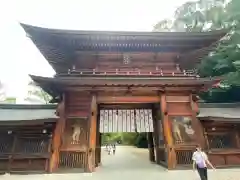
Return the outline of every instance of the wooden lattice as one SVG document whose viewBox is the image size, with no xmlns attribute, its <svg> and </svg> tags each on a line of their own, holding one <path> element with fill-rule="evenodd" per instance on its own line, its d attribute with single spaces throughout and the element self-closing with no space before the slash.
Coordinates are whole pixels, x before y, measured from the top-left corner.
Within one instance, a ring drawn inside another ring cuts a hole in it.
<svg viewBox="0 0 240 180">
<path fill-rule="evenodd" d="M 46 137 L 37 137 L 39 138 L 33 137 L 35 138 L 29 137 L 19 137 L 17 142 L 16 144 L 15 153 L 33 154 L 35 154 L 48 153 L 49 139 Z"/>
<path fill-rule="evenodd" d="M 84 168 L 84 167 L 86 163 L 86 153 L 80 152 L 71 152 L 63 151 L 61 152 L 60 153 L 60 158 L 59 167 L 62 168 Z"/>
<path fill-rule="evenodd" d="M 229 133 L 226 134 L 208 135 L 209 148 L 212 149 L 217 149 L 232 148 L 236 148 L 235 144 L 232 139 L 232 135 Z"/>
<path fill-rule="evenodd" d="M 180 165 L 187 165 L 192 164 L 192 158 L 193 150 L 176 150 L 176 154 L 177 164 Z"/>
<path fill-rule="evenodd" d="M 13 140 L 14 139 L 12 135 L 6 135 L 0 134 L 0 156 L 1 156 L 11 153 L 12 150 Z"/>
<path fill-rule="evenodd" d="M 29 129 L 28 131 L 6 132 L 2 132 L 0 138 L 0 172 L 18 173 L 19 172 L 47 172 L 48 164 L 50 156 L 50 150 L 51 136 L 48 134 L 40 133 L 36 130 Z"/>
</svg>

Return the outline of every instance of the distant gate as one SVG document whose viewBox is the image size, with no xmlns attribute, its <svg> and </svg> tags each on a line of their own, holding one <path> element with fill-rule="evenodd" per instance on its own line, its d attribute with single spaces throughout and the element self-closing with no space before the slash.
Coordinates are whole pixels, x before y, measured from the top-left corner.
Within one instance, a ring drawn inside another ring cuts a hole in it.
<svg viewBox="0 0 240 180">
<path fill-rule="evenodd" d="M 100 110 L 100 133 L 121 132 L 153 132 L 153 126 L 152 109 L 103 109 L 105 110 Z"/>
</svg>

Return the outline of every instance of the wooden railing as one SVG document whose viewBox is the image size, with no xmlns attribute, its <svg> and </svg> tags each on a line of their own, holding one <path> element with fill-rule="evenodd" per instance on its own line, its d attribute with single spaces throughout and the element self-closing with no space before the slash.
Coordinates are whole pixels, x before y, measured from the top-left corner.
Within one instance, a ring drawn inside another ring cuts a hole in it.
<svg viewBox="0 0 240 180">
<path fill-rule="evenodd" d="M 31 172 L 46 172 L 48 169 L 48 164 L 51 152 L 51 137 L 47 134 L 27 134 L 29 135 L 23 134 L 11 134 L 3 133 L 0 139 L 0 172 L 20 173 Z"/>
<path fill-rule="evenodd" d="M 176 157 L 177 165 L 188 165 L 192 164 L 192 158 L 193 150 L 183 150 L 177 149 L 175 150 L 176 154 Z"/>
<path fill-rule="evenodd" d="M 80 152 L 66 151 L 61 151 L 60 153 L 60 157 L 59 168 L 81 168 L 83 169 L 85 167 L 87 158 L 86 155 L 88 155 L 84 152 Z"/>
<path fill-rule="evenodd" d="M 76 75 L 80 75 L 78 76 L 85 75 L 97 75 L 101 76 L 108 75 L 116 75 L 123 76 L 121 75 L 128 76 L 157 76 L 172 77 L 176 76 L 177 77 L 195 77 L 197 76 L 195 72 L 194 71 L 186 70 L 181 71 L 179 70 L 155 70 L 149 71 L 151 70 L 130 69 L 129 70 L 123 69 L 125 70 L 117 69 L 102 70 L 94 69 L 82 69 L 78 70 L 69 70 L 68 73 L 62 73 L 57 75 L 57 76 Z"/>
<path fill-rule="evenodd" d="M 218 134 L 214 133 L 216 134 L 209 134 L 207 135 L 209 147 L 209 149 L 230 149 L 237 148 L 237 147 L 233 140 L 234 138 L 233 134 L 229 133 L 222 133 Z"/>
</svg>

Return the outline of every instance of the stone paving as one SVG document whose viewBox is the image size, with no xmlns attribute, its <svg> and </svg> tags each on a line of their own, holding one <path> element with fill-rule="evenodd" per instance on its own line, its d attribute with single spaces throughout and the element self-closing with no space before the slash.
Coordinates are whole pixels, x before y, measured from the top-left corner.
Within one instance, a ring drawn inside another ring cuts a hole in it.
<svg viewBox="0 0 240 180">
<path fill-rule="evenodd" d="M 96 172 L 89 174 L 82 173 L 60 174 L 29 175 L 6 175 L 0 176 L 0 180 L 41 180 L 91 180 L 98 180 L 102 179 L 107 180 L 126 180 L 130 179 L 145 180 L 166 180 L 199 180 L 198 175 L 191 170 L 183 170 L 169 171 L 160 166 L 153 164 L 148 161 L 148 156 L 147 151 L 143 149 L 139 149 L 132 147 L 117 147 L 117 151 L 115 156 L 111 155 L 107 155 L 107 153 L 103 150 L 102 157 L 102 166 L 96 169 Z M 218 169 L 215 171 L 209 170 L 209 180 L 240 180 L 240 169 Z"/>
</svg>

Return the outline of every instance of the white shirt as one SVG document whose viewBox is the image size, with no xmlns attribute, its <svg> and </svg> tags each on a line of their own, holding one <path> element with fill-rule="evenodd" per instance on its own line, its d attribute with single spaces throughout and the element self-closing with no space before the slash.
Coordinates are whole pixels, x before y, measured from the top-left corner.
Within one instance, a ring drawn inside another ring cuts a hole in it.
<svg viewBox="0 0 240 180">
<path fill-rule="evenodd" d="M 205 167 L 207 167 L 206 162 L 208 159 L 208 158 L 205 152 L 200 151 L 196 151 L 193 153 L 192 160 L 196 162 L 196 164 L 198 164 L 202 162 L 203 162 Z"/>
</svg>

